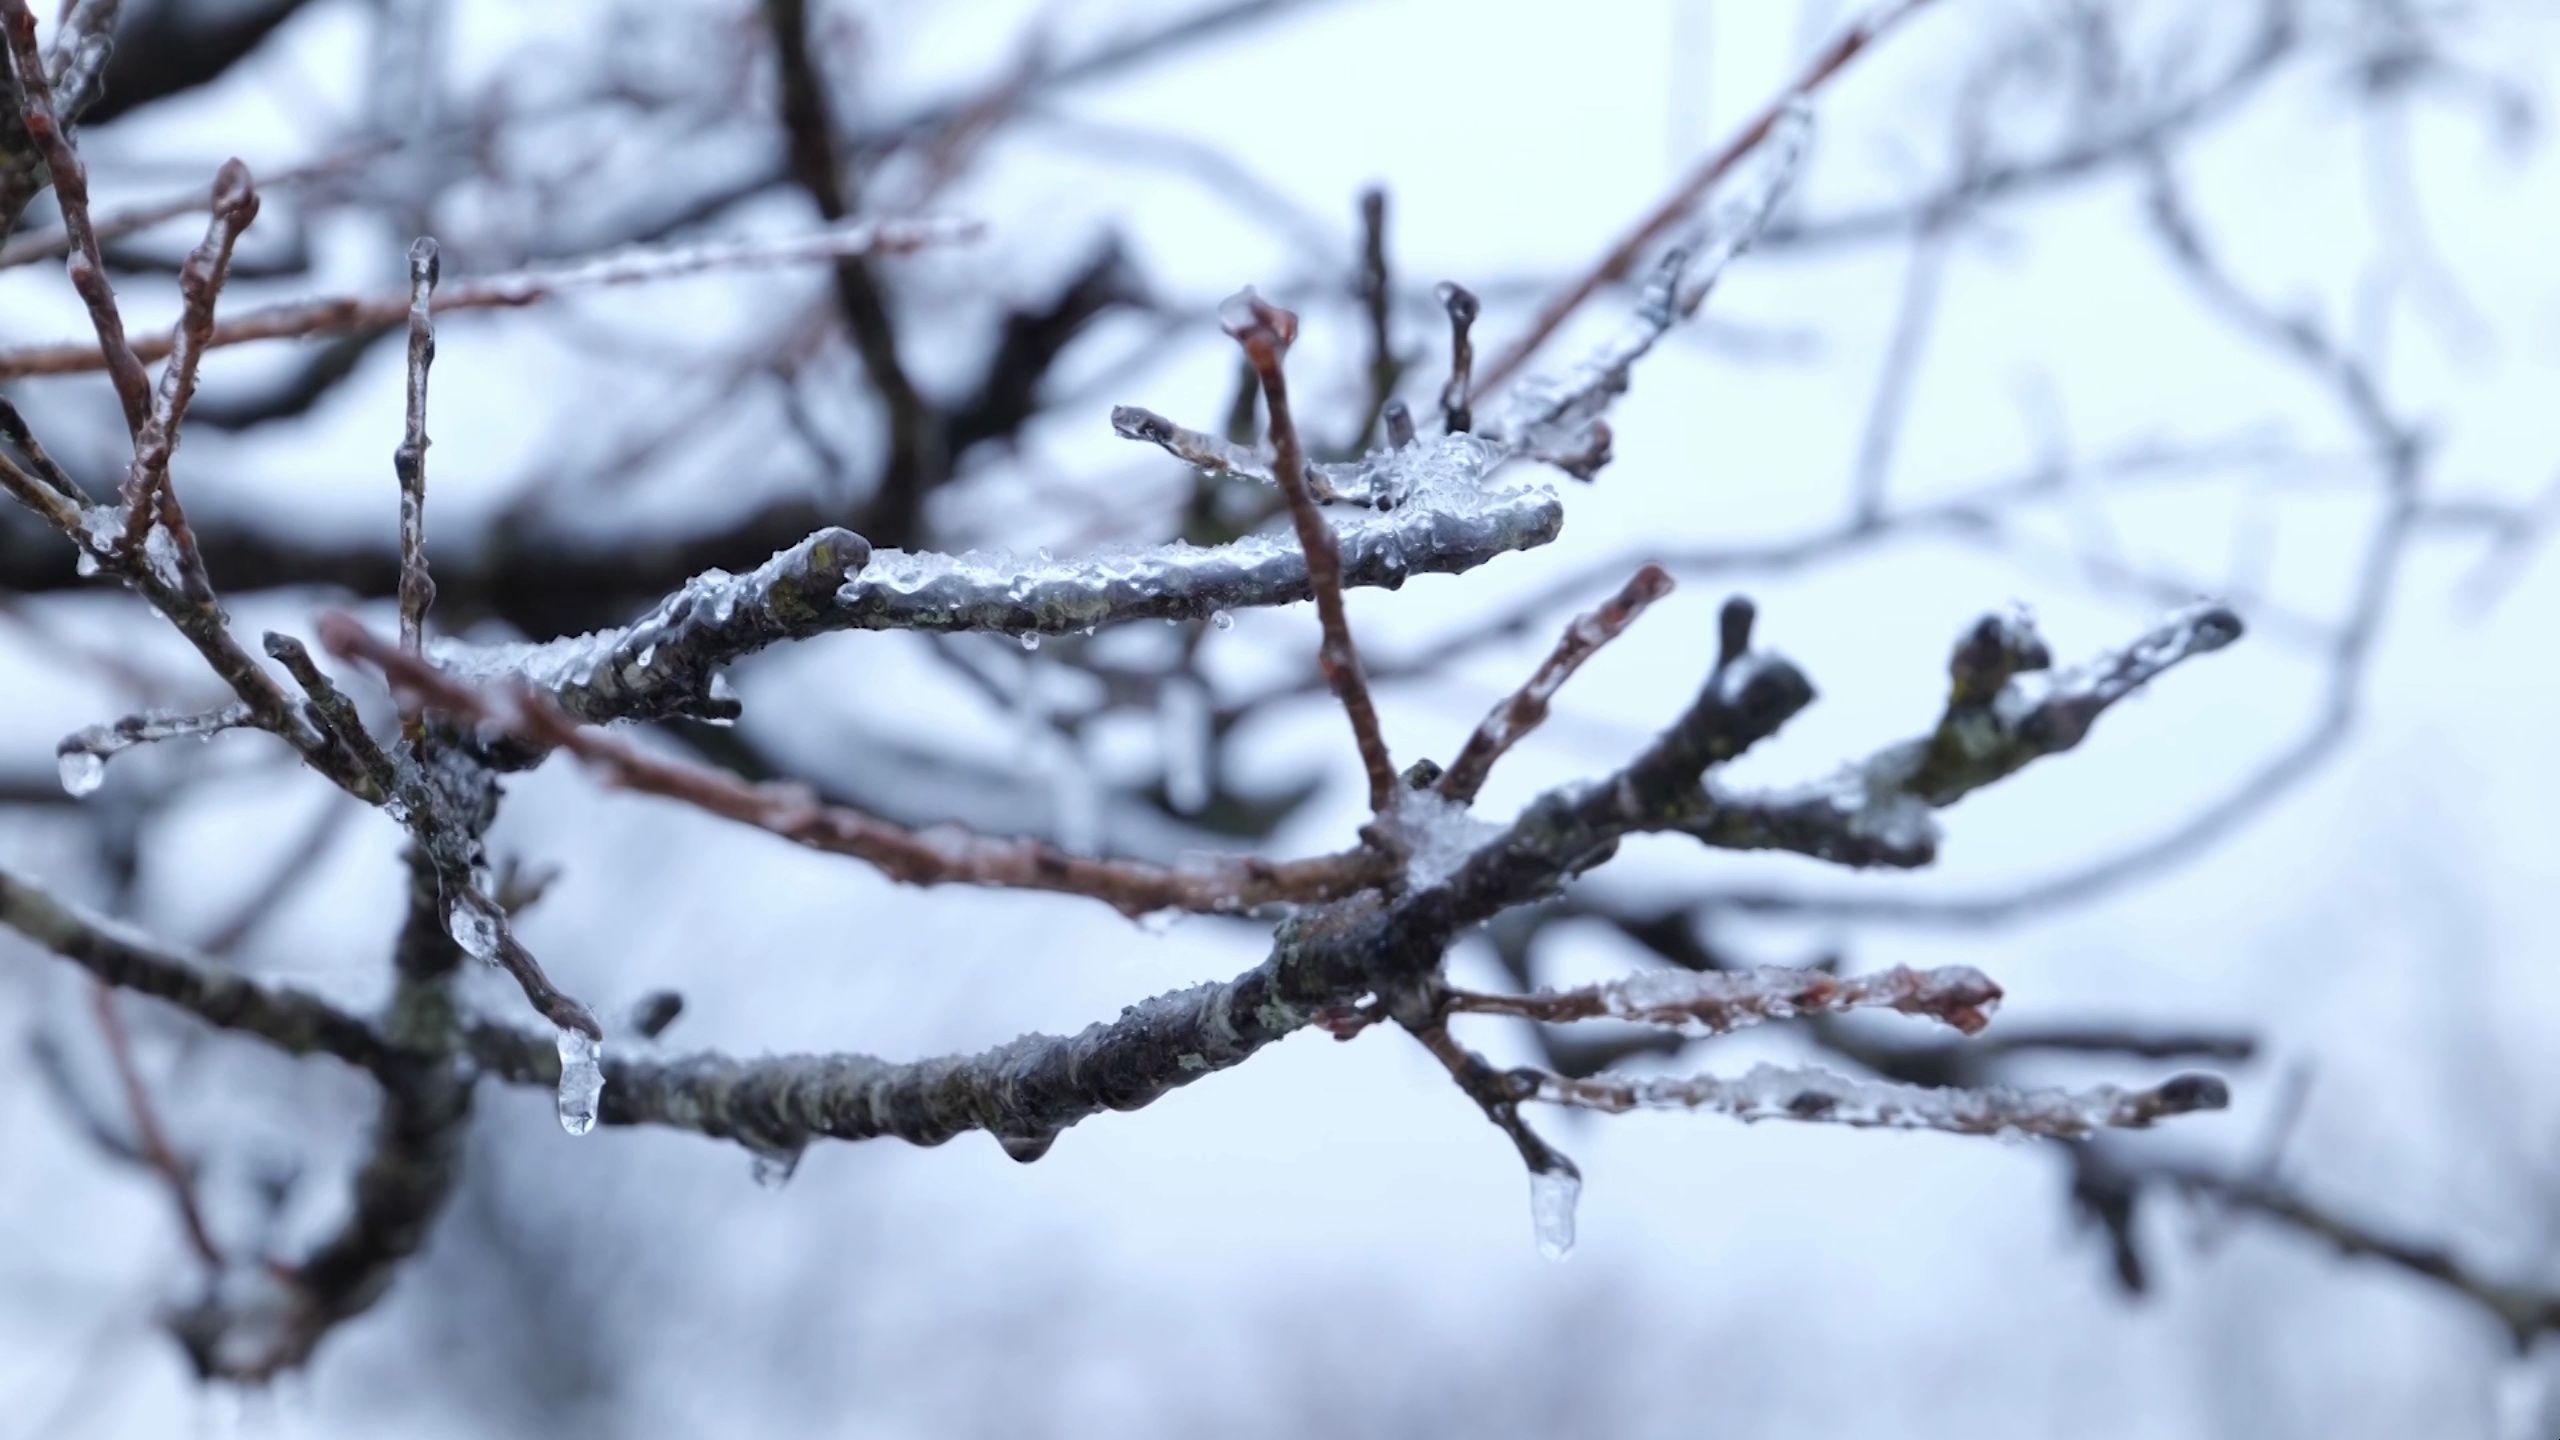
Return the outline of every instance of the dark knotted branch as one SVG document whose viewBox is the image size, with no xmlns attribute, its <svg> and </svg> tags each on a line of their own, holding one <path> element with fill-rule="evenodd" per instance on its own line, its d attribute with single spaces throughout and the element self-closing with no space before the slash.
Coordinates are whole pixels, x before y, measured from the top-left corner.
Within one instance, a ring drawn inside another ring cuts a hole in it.
<svg viewBox="0 0 2560 1440">
<path fill-rule="evenodd" d="M 1490 393 L 1512 376 L 1592 294 L 1634 272 L 1647 251 L 1681 225 L 1726 174 L 1752 152 L 1789 113 L 1804 104 L 1873 41 L 1928 0 L 1896 0 L 1862 16 L 1824 46 L 1787 89 L 1760 110 L 1722 146 L 1705 158 L 1679 185 L 1599 258 L 1595 265 L 1542 307 L 1527 331 L 1486 370 L 1477 389 Z"/>
<path fill-rule="evenodd" d="M 409 891 L 404 921 L 394 951 L 395 987 L 378 1027 L 387 1045 L 374 1073 L 381 1093 L 367 1155 L 353 1177 L 353 1204 L 345 1220 L 298 1261 L 275 1266 L 271 1285 L 250 1288 L 251 1306 L 237 1306 L 221 1293 L 176 1317 L 175 1326 L 204 1376 L 262 1382 L 303 1365 L 334 1328 L 371 1308 L 390 1287 L 400 1266 L 416 1254 L 459 1183 L 474 1082 L 462 1049 L 462 1014 L 452 985 L 464 955 L 447 932 L 441 880 L 432 858 L 415 846 L 408 855 Z"/>
<path fill-rule="evenodd" d="M 426 426 L 429 377 L 436 350 L 431 304 L 440 269 L 438 244 L 429 236 L 414 241 L 409 253 L 411 300 L 408 319 L 405 435 L 393 458 L 400 492 L 400 527 L 401 577 L 398 596 L 400 644 L 412 654 L 423 654 L 425 617 L 434 600 L 434 588 L 425 551 L 426 457 L 430 441 Z"/>
<path fill-rule="evenodd" d="M 36 20 L 26 0 L 0 0 L 0 27 L 5 27 L 21 102 L 25 133 L 48 170 L 72 245 L 65 270 L 84 303 L 96 332 L 98 368 L 106 368 L 120 400 L 129 431 L 139 438 L 150 414 L 151 385 L 126 335 L 94 233 L 90 229 L 86 173 L 67 132 L 67 119 L 56 113 L 51 82 L 35 36 Z"/>
<path fill-rule="evenodd" d="M 204 962 L 52 896 L 5 869 L 0 869 L 0 923 L 37 945 L 81 966 L 106 984 L 168 1002 L 220 1028 L 251 1035 L 275 1049 L 294 1055 L 327 1054 L 366 1069 L 378 1068 L 387 1053 L 385 1043 L 367 1022 L 308 992 L 263 983 L 234 971 Z"/>
<path fill-rule="evenodd" d="M 1572 621 L 1552 652 L 1522 687 L 1487 714 L 1437 783 L 1439 794 L 1462 805 L 1471 803 L 1495 764 L 1515 744 L 1545 720 L 1554 694 L 1584 663 L 1624 631 L 1651 605 L 1674 588 L 1668 573 L 1649 564 L 1636 572 L 1614 597 Z"/>
<path fill-rule="evenodd" d="M 1177 868 L 1075 855 L 1038 839 L 983 836 L 948 824 L 915 830 L 842 805 L 821 804 L 807 786 L 787 782 L 751 783 L 725 771 L 653 754 L 598 730 L 581 726 L 538 690 L 483 690 L 389 645 L 349 617 L 330 613 L 319 622 L 322 640 L 338 657 L 378 668 L 397 692 L 430 709 L 477 723 L 534 750 L 565 749 L 619 785 L 679 801 L 808 847 L 864 860 L 901 884 L 962 884 L 1079 894 L 1097 898 L 1134 917 L 1164 910 L 1241 914 L 1279 903 L 1304 903 L 1333 899 L 1378 885 L 1388 874 L 1380 857 L 1362 849 L 1296 861 L 1230 858 L 1187 863 Z"/>
<path fill-rule="evenodd" d="M 970 223 L 919 219 L 855 224 L 793 236 L 661 246 L 634 246 L 597 256 L 455 282 L 441 288 L 432 304 L 433 313 L 525 307 L 567 291 L 658 282 L 698 274 L 821 262 L 846 256 L 901 252 L 973 238 L 977 228 Z M 270 339 L 310 337 L 398 327 L 406 321 L 411 297 L 406 287 L 395 293 L 322 297 L 251 309 L 222 320 L 204 337 L 206 349 Z M 106 367 L 99 345 L 65 342 L 0 350 L 0 379 L 87 372 Z M 142 362 L 168 355 L 169 342 L 145 338 L 131 347 Z"/>
<path fill-rule="evenodd" d="M 128 552 L 138 551 L 157 522 L 177 549 L 180 573 L 195 578 L 204 573 L 195 533 L 185 519 L 169 471 L 189 405 L 195 393 L 207 338 L 213 329 L 216 303 L 227 278 L 237 239 L 259 212 L 259 197 L 246 167 L 235 158 L 221 166 L 211 187 L 211 216 L 204 238 L 181 266 L 179 278 L 182 308 L 146 423 L 135 436 L 133 460 L 122 491 L 125 513 L 121 543 Z"/>
<path fill-rule="evenodd" d="M 1385 813 L 1396 791 L 1396 775 L 1348 623 L 1343 597 L 1343 558 L 1339 542 L 1320 511 L 1305 474 L 1306 457 L 1290 408 L 1282 360 L 1296 335 L 1297 319 L 1291 312 L 1269 305 L 1248 289 L 1230 305 L 1235 313 L 1225 318 L 1226 331 L 1237 340 L 1261 384 L 1273 457 L 1273 475 L 1286 500 L 1300 547 L 1323 634 L 1319 655 L 1320 669 L 1347 717 L 1366 774 L 1372 813 Z"/>
</svg>

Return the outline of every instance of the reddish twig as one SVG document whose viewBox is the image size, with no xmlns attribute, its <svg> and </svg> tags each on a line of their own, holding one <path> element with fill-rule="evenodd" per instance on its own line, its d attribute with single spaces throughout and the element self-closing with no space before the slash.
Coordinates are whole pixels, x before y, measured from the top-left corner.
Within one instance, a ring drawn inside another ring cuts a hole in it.
<svg viewBox="0 0 2560 1440">
<path fill-rule="evenodd" d="M 89 218 L 89 201 L 85 170 L 54 110 L 52 90 L 36 34 L 36 19 L 26 0 L 0 0 L 0 22 L 4 24 L 22 98 L 24 126 L 48 167 L 71 246 L 65 270 L 88 310 L 99 341 L 93 362 L 82 369 L 106 368 L 116 389 L 130 432 L 139 439 L 151 413 L 151 388 L 140 359 L 128 341 Z"/>
<path fill-rule="evenodd" d="M 481 690 L 381 639 L 344 613 L 321 616 L 318 634 L 334 655 L 374 666 L 394 685 L 427 707 L 503 729 L 530 743 L 569 751 L 622 786 L 680 801 L 814 849 L 861 859 L 901 883 L 931 885 L 952 883 L 1079 894 L 1105 901 L 1130 916 L 1166 911 L 1235 913 L 1277 903 L 1331 900 L 1376 886 L 1387 875 L 1381 858 L 1362 849 L 1284 863 L 1248 857 L 1175 868 L 1073 855 L 1037 839 L 985 837 L 947 824 L 917 831 L 847 807 L 821 804 L 805 787 L 786 783 L 753 784 L 727 772 L 650 754 L 599 730 L 579 725 L 555 703 L 530 689 L 504 694 Z"/>
<path fill-rule="evenodd" d="M 165 1181 L 189 1244 L 210 1272 L 220 1274 L 226 1259 L 212 1237 L 198 1204 L 189 1170 L 167 1138 L 134 1057 L 129 1036 L 121 1018 L 115 988 L 103 979 L 92 982 L 91 995 L 96 1022 L 124 1092 L 139 1154 Z"/>
<path fill-rule="evenodd" d="M 1508 749 L 1546 719 L 1553 695 L 1582 664 L 1625 630 L 1647 607 L 1669 593 L 1675 582 L 1660 566 L 1648 564 L 1637 571 L 1611 600 L 1577 618 L 1524 686 L 1488 713 L 1437 784 L 1442 796 L 1462 804 L 1472 801 L 1495 764 Z"/>
<path fill-rule="evenodd" d="M 1392 804 L 1397 779 L 1349 627 L 1342 592 L 1342 567 L 1339 543 L 1318 508 L 1307 478 L 1305 455 L 1290 409 L 1282 360 L 1296 332 L 1296 315 L 1263 301 L 1249 289 L 1230 302 L 1225 328 L 1240 344 L 1261 385 L 1266 405 L 1274 475 L 1286 500 L 1308 567 L 1308 577 L 1324 636 L 1318 657 L 1321 669 L 1347 715 L 1367 775 L 1371 810 L 1381 814 Z"/>
<path fill-rule="evenodd" d="M 1759 145 L 1792 105 L 1816 93 L 1876 39 L 1929 0 L 1892 0 L 1844 29 L 1814 57 L 1791 85 L 1771 100 L 1624 235 L 1589 270 L 1542 308 L 1526 332 L 1487 369 L 1476 389 L 1479 394 L 1491 392 L 1512 377 L 1583 303 L 1605 286 L 1632 274 L 1648 250 L 1685 219 L 1728 172 Z"/>
<path fill-rule="evenodd" d="M 254 219 L 261 203 L 247 167 L 235 158 L 221 166 L 211 188 L 211 217 L 203 240 L 182 265 L 179 280 L 182 299 L 181 317 L 172 332 L 168 362 L 162 370 L 148 420 L 135 440 L 133 461 L 124 488 L 125 517 L 122 543 L 129 554 L 139 550 L 154 520 L 162 520 L 179 552 L 181 575 L 200 582 L 201 558 L 170 481 L 170 466 L 187 410 L 196 389 L 206 341 L 214 327 L 216 302 L 227 277 L 238 237 Z"/>
</svg>

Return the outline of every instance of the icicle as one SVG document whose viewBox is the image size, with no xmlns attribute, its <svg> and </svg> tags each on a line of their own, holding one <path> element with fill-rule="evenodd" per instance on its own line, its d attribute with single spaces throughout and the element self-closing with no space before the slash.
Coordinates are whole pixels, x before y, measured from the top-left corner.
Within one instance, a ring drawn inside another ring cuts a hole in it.
<svg viewBox="0 0 2560 1440">
<path fill-rule="evenodd" d="M 561 1069 L 557 1098 L 557 1113 L 563 1130 L 574 1137 L 588 1134 L 596 1124 L 605 1078 L 600 1064 L 602 1041 L 574 1028 L 562 1027 L 557 1031 L 556 1042 Z"/>
<path fill-rule="evenodd" d="M 999 1134 L 997 1138 L 1005 1154 L 1017 1163 L 1028 1164 L 1039 1160 L 1053 1147 L 1058 1132 L 1049 1131 L 1036 1134 Z"/>
<path fill-rule="evenodd" d="M 750 1144 L 752 1177 L 758 1186 L 768 1189 L 780 1189 L 792 1179 L 804 1153 L 805 1146 L 775 1147 Z"/>
<path fill-rule="evenodd" d="M 475 894 L 454 899 L 447 907 L 447 933 L 465 952 L 482 961 L 494 961 L 498 952 L 497 922 L 483 907 L 485 903 Z"/>
<path fill-rule="evenodd" d="M 1530 1173 L 1533 1222 L 1539 1253 L 1548 1260 L 1561 1261 L 1570 1254 L 1576 1239 L 1576 1212 L 1581 1186 L 1580 1176 L 1567 1162 L 1559 1162 L 1549 1169 Z"/>
<path fill-rule="evenodd" d="M 76 749 L 58 754 L 58 772 L 61 785 L 66 794 L 74 798 L 84 798 L 96 791 L 102 783 L 105 767 L 104 759 L 91 751 Z"/>
</svg>

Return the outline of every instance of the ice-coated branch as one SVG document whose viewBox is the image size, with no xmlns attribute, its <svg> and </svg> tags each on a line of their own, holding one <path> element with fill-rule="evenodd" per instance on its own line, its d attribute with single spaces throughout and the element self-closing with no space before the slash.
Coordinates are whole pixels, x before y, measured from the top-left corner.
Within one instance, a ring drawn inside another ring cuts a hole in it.
<svg viewBox="0 0 2560 1440">
<path fill-rule="evenodd" d="M 1922 971 L 1899 967 L 1845 978 L 1813 969 L 1770 967 L 1733 971 L 1651 970 L 1589 986 L 1508 996 L 1450 989 L 1446 1005 L 1451 1011 L 1514 1016 L 1553 1023 L 1593 1019 L 1610 1019 L 1668 1027 L 1694 1035 L 1722 1034 L 1748 1025 L 1861 1008 L 1888 1008 L 1905 1014 L 1932 1017 L 1970 1036 L 1984 1029 L 2003 994 L 2000 987 L 1973 966 L 1949 966 Z"/>
<path fill-rule="evenodd" d="M 400 642 L 412 654 L 423 653 L 425 615 L 433 603 L 434 588 L 425 551 L 426 455 L 430 442 L 426 425 L 429 378 L 436 351 L 431 303 L 440 272 L 439 246 L 432 237 L 419 237 L 409 250 L 410 300 L 408 319 L 405 426 L 403 440 L 395 451 L 394 464 L 400 492 L 400 576 L 398 599 Z"/>
<path fill-rule="evenodd" d="M 208 712 L 140 711 L 108 723 L 87 727 L 63 738 L 55 748 L 64 791 L 77 798 L 93 792 L 102 780 L 105 763 L 128 749 L 177 737 L 207 738 L 222 731 L 257 724 L 254 712 L 246 704 L 232 704 Z"/>
<path fill-rule="evenodd" d="M 2228 1087 L 2216 1077 L 2187 1073 L 2148 1088 L 2094 1087 L 2086 1089 L 1933 1088 L 1848 1077 L 1815 1068 L 1760 1064 L 1740 1076 L 1636 1077 L 1605 1075 L 1576 1079 L 1536 1073 L 1534 1098 L 1545 1103 L 1617 1113 L 1639 1108 L 1709 1110 L 1747 1121 L 1774 1119 L 1839 1124 L 1863 1128 L 1922 1129 L 1974 1135 L 2013 1135 L 2077 1140 L 2106 1129 L 2146 1127 L 2163 1118 L 2228 1107 Z"/>
<path fill-rule="evenodd" d="M 1543 306 L 1529 328 L 1483 375 L 1479 389 L 1489 393 L 1511 377 L 1583 303 L 1605 286 L 1633 272 L 1651 247 L 1670 235 L 1729 172 L 1877 38 L 1929 0 L 1887 0 L 1844 27 L 1801 71 L 1792 84 L 1755 114 L 1727 142 L 1705 158 L 1666 197 L 1602 255 L 1592 268 Z"/>
<path fill-rule="evenodd" d="M 79 966 L 109 985 L 165 1001 L 215 1026 L 254 1036 L 275 1049 L 294 1055 L 327 1054 L 363 1068 L 378 1068 L 386 1055 L 384 1042 L 365 1021 L 305 991 L 267 984 L 164 945 L 124 925 L 57 898 L 5 868 L 0 868 L 0 924 Z"/>
<path fill-rule="evenodd" d="M 259 212 L 259 197 L 246 166 L 234 158 L 220 168 L 211 187 L 211 215 L 203 240 L 182 265 L 179 278 L 182 306 L 147 421 L 135 437 L 133 458 L 123 490 L 125 514 L 122 542 L 127 552 L 139 551 L 152 525 L 159 522 L 178 551 L 179 572 L 204 589 L 196 541 L 171 484 L 170 467 L 185 416 L 196 389 L 206 341 L 215 323 L 215 305 L 226 281 L 237 240 Z"/>
<path fill-rule="evenodd" d="M 1638 570 L 1611 600 L 1576 618 L 1523 687 L 1492 708 L 1438 781 L 1439 794 L 1459 804 L 1471 803 L 1500 756 L 1546 719 L 1553 696 L 1579 667 L 1624 631 L 1653 603 L 1669 593 L 1675 583 L 1660 566 L 1648 565 Z"/>
<path fill-rule="evenodd" d="M 846 806 L 819 803 L 806 787 L 787 783 L 750 783 L 729 772 L 651 753 L 575 720 L 539 690 L 486 690 L 389 645 L 347 615 L 323 615 L 319 634 L 335 655 L 380 669 L 397 691 L 432 709 L 490 727 L 537 750 L 564 749 L 619 785 L 676 800 L 805 846 L 862 860 L 899 882 L 924 886 L 957 884 L 1078 894 L 1100 899 L 1133 917 L 1160 911 L 1242 913 L 1285 902 L 1305 903 L 1339 898 L 1380 883 L 1388 874 L 1378 856 L 1362 849 L 1286 862 L 1249 857 L 1197 860 L 1176 867 L 1075 855 L 1039 839 L 985 836 L 948 824 L 914 830 Z"/>
<path fill-rule="evenodd" d="M 2126 645 L 2070 670 L 2054 671 L 2045 644 L 2023 616 L 1986 616 L 1952 653 L 1949 702 L 1933 734 L 1894 746 L 1812 785 L 1760 795 L 1742 795 L 1709 786 L 1674 827 L 1719 848 L 1789 850 L 1849 866 L 1919 867 L 1934 858 L 1938 832 L 1931 813 L 2040 759 L 2076 747 L 2101 713 L 2164 671 L 2187 659 L 2221 649 L 2243 634 L 2242 622 L 2227 606 L 2201 605 L 2177 612 Z"/>
<path fill-rule="evenodd" d="M 780 238 L 718 241 L 659 247 L 634 247 L 595 257 L 454 282 L 442 288 L 433 300 L 433 313 L 529 306 L 567 291 L 660 282 L 698 274 L 825 262 L 849 256 L 904 252 L 975 237 L 974 222 L 919 219 L 853 224 Z M 241 312 L 217 324 L 204 339 L 208 349 L 261 340 L 351 333 L 403 324 L 410 307 L 410 293 L 402 291 L 368 296 L 347 295 L 296 301 Z M 109 369 L 99 346 L 66 342 L 0 350 L 0 379 Z M 131 348 L 139 362 L 159 359 L 171 351 L 167 341 L 145 339 Z"/>
<path fill-rule="evenodd" d="M 521 677 L 556 697 L 574 716 L 589 721 L 727 712 L 710 681 L 729 662 L 780 641 L 851 629 L 1057 636 L 1135 620 L 1202 620 L 1221 612 L 1307 601 L 1313 592 L 1304 549 L 1288 535 L 1256 534 L 1210 548 L 1182 543 L 1113 547 L 1071 556 L 876 550 L 852 531 L 827 528 L 777 555 L 749 575 L 707 571 L 628 626 L 550 642 L 476 646 L 447 641 L 433 648 L 436 659 L 478 680 Z M 1470 437 L 1448 437 L 1400 451 L 1377 472 L 1403 498 L 1389 513 L 1350 515 L 1334 524 L 1345 585 L 1395 588 L 1415 574 L 1466 572 L 1500 555 L 1545 544 L 1561 529 L 1561 505 L 1544 487 L 1493 485 L 1483 479 L 1501 452 Z"/>
<path fill-rule="evenodd" d="M 1529 377 L 1504 402 L 1487 431 L 1522 451 L 1588 481 L 1610 458 L 1612 436 L 1602 414 L 1630 386 L 1633 368 L 1674 326 L 1696 315 L 1726 268 L 1765 228 L 1801 170 L 1812 127 L 1810 108 L 1798 103 L 1783 110 L 1755 150 L 1753 168 L 1718 207 L 1703 232 L 1668 251 L 1644 286 L 1634 313 L 1593 352 L 1562 373 Z"/>
<path fill-rule="evenodd" d="M 95 347 L 71 346 L 85 351 L 91 362 L 80 368 L 107 370 L 119 398 L 130 433 L 140 436 L 151 412 L 151 386 L 134 347 L 129 342 L 90 220 L 86 172 L 55 106 L 51 82 L 36 37 L 36 19 L 26 0 L 0 0 L 0 29 L 4 27 L 22 103 L 24 130 L 48 169 L 72 247 L 66 261 L 66 272 L 86 307 L 97 337 Z"/>
<path fill-rule="evenodd" d="M 1343 556 L 1339 542 L 1321 511 L 1305 474 L 1306 458 L 1291 409 L 1283 366 L 1284 355 L 1296 336 L 1297 316 L 1261 300 L 1249 287 L 1229 302 L 1222 317 L 1227 333 L 1238 342 L 1262 388 L 1273 455 L 1272 473 L 1284 497 L 1301 550 L 1322 633 L 1318 666 L 1347 718 L 1367 778 L 1371 812 L 1384 814 L 1396 793 L 1397 778 L 1348 620 L 1343 597 Z"/>
</svg>

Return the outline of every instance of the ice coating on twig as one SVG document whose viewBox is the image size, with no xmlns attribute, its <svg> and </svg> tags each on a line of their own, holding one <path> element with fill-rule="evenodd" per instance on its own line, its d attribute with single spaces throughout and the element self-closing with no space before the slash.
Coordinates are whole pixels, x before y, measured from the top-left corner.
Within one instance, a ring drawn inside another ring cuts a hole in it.
<svg viewBox="0 0 2560 1440">
<path fill-rule="evenodd" d="M 1707 221 L 1673 246 L 1647 280 L 1635 311 L 1609 340 L 1562 373 L 1534 375 L 1523 380 L 1481 430 L 1524 454 L 1543 459 L 1587 480 L 1608 458 L 1609 436 L 1600 416 L 1629 385 L 1633 368 L 1673 326 L 1695 314 L 1725 269 L 1766 227 L 1800 171 L 1812 128 L 1812 108 L 1800 98 L 1786 108 L 1737 176 L 1729 182 Z"/>
<path fill-rule="evenodd" d="M 2143 1127 L 2169 1116 L 2226 1107 L 2229 1096 L 2223 1081 L 2206 1075 L 2183 1075 L 2144 1090 L 2101 1085 L 2087 1089 L 1933 1088 L 1844 1076 L 1817 1068 L 1760 1064 L 1740 1076 L 1632 1077 L 1609 1075 L 1578 1079 L 1541 1075 L 1536 1098 L 1550 1103 L 1615 1112 L 1644 1108 L 1713 1110 L 1747 1121 L 1778 1119 L 1831 1123 L 1863 1128 L 1923 1129 L 1965 1134 L 2081 1138 L 2103 1129 Z"/>
<path fill-rule="evenodd" d="M 1766 967 L 1732 971 L 1651 970 L 1590 986 L 1509 996 L 1454 993 L 1452 1009 L 1561 1021 L 1604 1018 L 1671 1027 L 1693 1035 L 1709 1035 L 1806 1014 L 1876 1007 L 1936 1018 L 1966 1034 L 1980 1032 L 2002 998 L 2002 989 L 1974 966 L 1951 966 L 1922 970 L 1900 967 L 1845 978 L 1812 968 Z"/>
<path fill-rule="evenodd" d="M 112 722 L 86 727 L 65 737 L 56 746 L 59 777 L 66 794 L 78 799 L 95 792 L 103 781 L 106 761 L 135 746 L 188 736 L 206 740 L 220 731 L 255 724 L 252 709 L 242 702 L 203 712 L 151 711 L 129 715 Z"/>
<path fill-rule="evenodd" d="M 1287 533 L 1261 533 L 1213 548 L 1180 543 L 1112 546 L 1074 556 L 875 550 L 851 531 L 828 528 L 785 550 L 744 576 L 716 570 L 695 578 L 632 624 L 550 642 L 484 645 L 440 641 L 431 650 L 436 662 L 474 684 L 516 679 L 542 690 L 582 721 L 734 713 L 712 693 L 718 667 L 773 643 L 847 629 L 1001 632 L 1022 638 L 1071 634 L 1135 619 L 1210 619 L 1228 610 L 1295 603 L 1310 596 L 1305 554 Z M 1487 484 L 1502 452 L 1471 436 L 1417 442 L 1387 467 L 1402 502 L 1386 513 L 1358 512 L 1336 519 L 1346 583 L 1393 589 L 1415 574 L 1464 572 L 1501 554 L 1547 544 L 1561 529 L 1561 507 L 1551 490 L 1535 483 Z"/>
<path fill-rule="evenodd" d="M 1293 535 L 1264 531 L 1212 548 L 1181 543 L 1112 546 L 1072 556 L 1048 557 L 974 551 L 957 554 L 876 551 L 870 564 L 844 584 L 831 628 L 979 630 L 1056 635 L 1137 619 L 1203 619 L 1222 611 L 1293 603 L 1311 596 L 1305 555 Z M 1488 486 L 1482 482 L 1501 452 L 1462 435 L 1416 445 L 1393 469 L 1404 499 L 1387 513 L 1350 513 L 1333 518 L 1346 584 L 1396 589 L 1413 574 L 1462 572 L 1503 553 L 1544 544 L 1561 528 L 1561 508 L 1552 492 L 1535 485 Z"/>
</svg>

